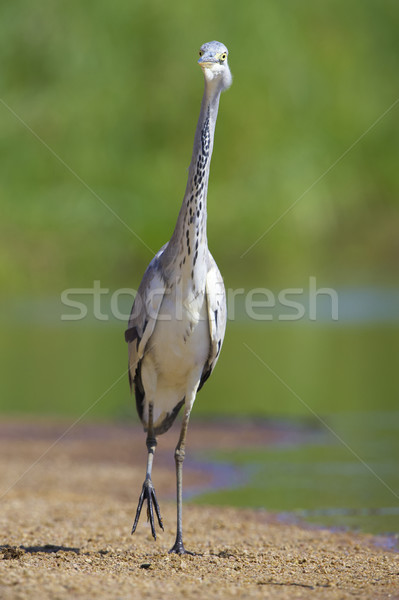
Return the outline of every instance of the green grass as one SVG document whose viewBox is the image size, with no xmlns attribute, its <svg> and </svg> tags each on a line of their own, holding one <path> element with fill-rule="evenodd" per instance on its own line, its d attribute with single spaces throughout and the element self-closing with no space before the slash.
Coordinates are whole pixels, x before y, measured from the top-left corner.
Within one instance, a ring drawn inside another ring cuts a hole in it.
<svg viewBox="0 0 399 600">
<path fill-rule="evenodd" d="M 58 294 L 64 287 L 86 285 L 96 278 L 113 287 L 136 286 L 152 253 L 97 199 L 96 194 L 154 251 L 170 237 L 183 194 L 202 89 L 202 77 L 196 63 L 198 45 L 207 40 L 217 38 L 228 44 L 234 81 L 232 89 L 222 96 L 209 194 L 209 243 L 229 284 L 298 285 L 311 273 L 335 283 L 391 283 L 396 275 L 399 177 L 397 173 L 398 105 L 372 128 L 243 259 L 240 255 L 282 215 L 398 98 L 397 73 L 399 10 L 396 0 L 345 0 L 266 2 L 258 0 L 233 6 L 225 0 L 203 1 L 200 8 L 180 1 L 173 3 L 82 2 L 44 0 L 34 7 L 26 0 L 4 3 L 0 10 L 0 97 L 11 109 L 0 103 L 0 191 L 2 210 L 0 229 L 0 287 L 9 294 Z M 78 175 L 78 179 L 29 131 L 28 126 Z"/>
</svg>

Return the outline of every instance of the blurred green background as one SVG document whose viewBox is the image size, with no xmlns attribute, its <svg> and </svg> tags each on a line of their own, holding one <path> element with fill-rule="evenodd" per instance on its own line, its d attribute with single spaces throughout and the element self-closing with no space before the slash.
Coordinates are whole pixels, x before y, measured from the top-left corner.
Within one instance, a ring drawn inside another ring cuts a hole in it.
<svg viewBox="0 0 399 600">
<path fill-rule="evenodd" d="M 153 253 L 170 237 L 182 199 L 203 86 L 196 55 L 202 42 L 217 39 L 227 44 L 234 85 L 221 99 L 208 199 L 208 240 L 228 288 L 309 289 L 309 277 L 316 277 L 318 286 L 336 289 L 340 300 L 338 323 L 328 317 L 328 304 L 318 321 L 250 321 L 243 310 L 229 324 L 222 357 L 213 376 L 198 398 L 192 418 L 280 418 L 321 428 L 326 435 L 291 449 L 302 463 L 301 480 L 308 492 L 298 495 L 298 478 L 286 475 L 273 495 L 264 483 L 274 475 L 257 475 L 241 496 L 225 493 L 220 501 L 291 510 L 330 506 L 357 509 L 366 505 L 381 510 L 398 506 L 399 478 L 397 470 L 399 429 L 397 360 L 398 350 L 399 177 L 398 173 L 399 105 L 399 7 L 396 0 L 283 0 L 253 0 L 235 5 L 223 0 L 192 2 L 50 1 L 18 0 L 0 5 L 0 164 L 1 414 L 6 415 L 51 415 L 77 418 L 87 410 L 87 418 L 135 418 L 125 372 L 127 350 L 122 337 L 126 322 L 110 317 L 112 292 L 121 288 L 136 288 Z M 93 319 L 91 303 L 85 320 L 62 322 L 61 292 L 68 288 L 91 288 L 95 280 L 110 291 L 102 297 L 103 320 Z M 321 425 L 318 415 L 346 441 L 354 455 Z M 278 452 L 276 472 L 293 461 L 291 454 Z M 249 455 L 247 464 L 271 464 L 269 456 Z M 350 480 L 354 493 L 337 498 L 337 485 L 344 489 Z M 368 529 L 395 530 L 389 519 Z M 322 454 L 324 481 L 313 469 Z M 364 467 L 355 454 L 370 464 L 377 477 Z M 121 306 L 128 313 L 128 293 Z M 243 455 L 229 459 L 240 464 Z"/>
</svg>

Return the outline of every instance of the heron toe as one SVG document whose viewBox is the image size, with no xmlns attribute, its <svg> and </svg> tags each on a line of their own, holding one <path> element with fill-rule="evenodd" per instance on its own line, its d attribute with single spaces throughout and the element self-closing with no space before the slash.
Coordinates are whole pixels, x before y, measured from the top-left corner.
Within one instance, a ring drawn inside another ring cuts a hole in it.
<svg viewBox="0 0 399 600">
<path fill-rule="evenodd" d="M 131 533 L 135 532 L 139 519 L 144 501 L 147 500 L 147 517 L 150 522 L 152 535 L 156 541 L 156 535 L 154 519 L 154 507 L 159 525 L 162 530 L 164 530 L 162 519 L 160 512 L 160 508 L 156 497 L 155 490 L 150 477 L 147 477 L 143 483 L 142 490 L 140 495 L 135 518 Z"/>
<path fill-rule="evenodd" d="M 187 554 L 190 555 L 195 555 L 195 553 L 188 551 L 184 548 L 182 537 L 178 535 L 177 535 L 175 543 L 168 553 L 170 554 L 175 553 L 179 555 Z"/>
</svg>

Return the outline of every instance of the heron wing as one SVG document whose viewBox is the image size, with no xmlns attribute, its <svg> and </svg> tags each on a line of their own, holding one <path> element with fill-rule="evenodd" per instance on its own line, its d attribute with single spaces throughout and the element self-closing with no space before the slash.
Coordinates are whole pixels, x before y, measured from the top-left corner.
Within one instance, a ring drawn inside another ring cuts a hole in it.
<svg viewBox="0 0 399 600">
<path fill-rule="evenodd" d="M 202 387 L 211 374 L 217 362 L 223 342 L 225 333 L 227 313 L 225 289 L 223 279 L 215 261 L 209 252 L 208 259 L 208 270 L 206 282 L 206 289 L 208 316 L 210 339 L 210 349 L 208 358 L 203 370 L 198 390 Z"/>
<path fill-rule="evenodd" d="M 136 295 L 129 320 L 128 328 L 125 332 L 125 339 L 128 343 L 129 363 L 129 379 L 131 388 L 134 388 L 138 411 L 141 417 L 142 406 L 142 402 L 144 395 L 144 391 L 141 380 L 141 361 L 145 353 L 147 344 L 154 330 L 160 308 L 165 292 L 165 284 L 159 264 L 159 260 L 167 245 L 164 245 L 152 260 L 146 270 Z"/>
</svg>

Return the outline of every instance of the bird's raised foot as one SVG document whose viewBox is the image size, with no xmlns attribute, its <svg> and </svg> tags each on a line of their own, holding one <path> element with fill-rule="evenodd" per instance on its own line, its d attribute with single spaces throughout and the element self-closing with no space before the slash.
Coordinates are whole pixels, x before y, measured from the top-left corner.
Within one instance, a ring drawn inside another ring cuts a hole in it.
<svg viewBox="0 0 399 600">
<path fill-rule="evenodd" d="M 160 528 L 164 530 L 163 524 L 160 512 L 160 508 L 156 497 L 155 490 L 150 477 L 147 477 L 143 483 L 142 490 L 140 495 L 135 518 L 131 533 L 135 532 L 139 519 L 144 501 L 147 500 L 147 517 L 150 522 L 152 535 L 156 541 L 156 536 L 154 518 L 154 506 Z"/>
<path fill-rule="evenodd" d="M 183 543 L 182 538 L 178 536 L 176 539 L 175 543 L 168 553 L 170 554 L 175 553 L 179 555 L 180 555 L 186 554 L 195 556 L 195 553 L 185 550 Z"/>
</svg>

